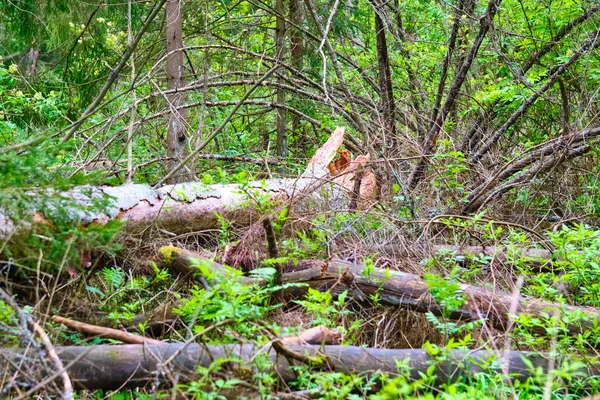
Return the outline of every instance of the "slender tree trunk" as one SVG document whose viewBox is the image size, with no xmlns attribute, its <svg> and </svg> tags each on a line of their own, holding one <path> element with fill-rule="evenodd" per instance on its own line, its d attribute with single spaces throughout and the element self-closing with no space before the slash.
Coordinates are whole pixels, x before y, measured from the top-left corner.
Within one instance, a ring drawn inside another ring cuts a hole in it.
<svg viewBox="0 0 600 400">
<path fill-rule="evenodd" d="M 36 75 L 37 71 L 38 60 L 39 54 L 39 50 L 36 48 L 31 48 L 28 53 L 27 59 L 28 63 L 26 71 L 26 75 L 30 77 Z"/>
<path fill-rule="evenodd" d="M 176 89 L 184 86 L 184 52 L 179 49 L 183 48 L 182 32 L 183 28 L 183 5 L 182 0 L 168 0 L 166 8 L 166 18 L 167 52 L 168 54 L 166 67 L 167 77 L 167 86 L 169 90 Z M 171 171 L 185 158 L 187 141 L 186 130 L 186 123 L 187 109 L 176 110 L 184 103 L 184 97 L 183 93 L 176 92 L 169 94 L 167 98 L 171 109 L 167 127 L 168 160 L 168 170 Z M 171 178 L 169 182 L 174 183 L 182 182 L 188 180 L 183 170 Z"/>
<path fill-rule="evenodd" d="M 290 47 L 291 63 L 296 69 L 301 71 L 303 68 L 303 64 L 304 44 L 302 32 L 294 26 L 301 26 L 302 21 L 301 3 L 297 0 L 289 0 L 289 20 L 293 26 L 291 31 L 290 40 Z M 300 117 L 296 115 L 292 115 L 292 132 L 299 135 L 298 141 L 300 150 L 305 153 L 307 141 L 305 129 L 300 125 Z"/>
<path fill-rule="evenodd" d="M 285 51 L 285 37 L 284 0 L 275 0 L 276 2 L 275 8 L 277 13 L 276 18 L 276 28 L 275 33 L 276 51 L 277 53 L 276 58 L 281 61 L 284 61 Z M 279 157 L 285 158 L 287 154 L 286 119 L 286 114 L 284 108 L 278 106 L 277 113 L 277 152 Z M 279 88 L 277 90 L 277 103 L 285 106 L 285 93 L 283 89 Z"/>
<path fill-rule="evenodd" d="M 375 22 L 377 50 L 379 73 L 379 82 L 381 90 L 381 97 L 383 120 L 384 143 L 396 149 L 395 130 L 395 108 L 392 83 L 385 28 L 382 20 L 376 10 L 375 15 Z"/>
<path fill-rule="evenodd" d="M 133 149 L 132 144 L 136 114 L 136 104 L 137 100 L 136 96 L 135 81 L 136 72 L 135 71 L 135 57 L 132 51 L 130 59 L 130 65 L 131 69 L 130 74 L 131 78 L 132 96 L 131 100 L 132 104 L 130 118 L 130 122 L 128 130 L 127 145 L 127 183 L 132 183 L 134 171 L 133 164 Z M 130 46 L 133 40 L 132 21 L 132 16 L 131 12 L 132 4 L 132 0 L 128 0 L 128 46 Z"/>
</svg>

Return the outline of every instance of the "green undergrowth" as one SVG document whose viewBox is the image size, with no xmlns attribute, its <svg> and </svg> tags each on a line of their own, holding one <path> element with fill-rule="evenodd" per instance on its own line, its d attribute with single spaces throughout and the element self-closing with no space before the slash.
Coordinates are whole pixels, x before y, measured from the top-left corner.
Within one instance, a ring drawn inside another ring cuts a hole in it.
<svg viewBox="0 0 600 400">
<path fill-rule="evenodd" d="M 600 337 L 600 329 L 588 329 L 577 335 L 567 335 L 567 326 L 575 324 L 584 317 L 575 313 L 563 313 L 560 317 L 548 315 L 537 317 L 514 315 L 515 324 L 506 337 L 482 335 L 483 321 L 463 323 L 450 320 L 450 312 L 461 307 L 467 299 L 459 286 L 472 278 L 457 263 L 451 267 L 453 256 L 446 254 L 426 261 L 433 271 L 435 263 L 443 263 L 450 273 L 443 276 L 431 271 L 425 274 L 432 297 L 442 308 L 441 315 L 427 314 L 427 321 L 444 335 L 444 345 L 426 343 L 423 348 L 430 357 L 425 369 L 416 375 L 409 367 L 408 360 L 398 360 L 395 374 L 374 372 L 367 376 L 330 372 L 322 365 L 297 364 L 294 368 L 297 377 L 288 387 L 295 391 L 308 391 L 313 398 L 324 399 L 492 399 L 576 399 L 597 392 L 600 380 L 584 372 L 587 365 L 596 363 L 595 348 Z M 205 283 L 195 285 L 185 294 L 178 296 L 182 302 L 176 311 L 185 326 L 179 330 L 179 340 L 192 337 L 198 342 L 210 344 L 252 344 L 261 349 L 276 337 L 294 334 L 299 328 L 281 325 L 274 316 L 280 307 L 300 307 L 310 318 L 310 326 L 321 324 L 343 330 L 345 345 L 361 345 L 352 338 L 362 325 L 359 317 L 352 326 L 347 324 L 354 316 L 347 291 L 334 296 L 329 292 L 310 290 L 306 296 L 289 304 L 281 304 L 277 293 L 290 285 L 280 286 L 274 282 L 258 287 L 245 284 L 239 271 L 228 269 L 221 271 L 212 270 L 207 262 L 195 261 L 194 265 L 205 278 Z M 272 362 L 263 352 L 258 352 L 252 363 L 240 366 L 232 375 L 226 367 L 232 359 L 218 359 L 208 368 L 197 367 L 197 380 L 179 386 L 182 392 L 194 399 L 224 399 L 251 386 L 254 395 L 263 398 L 277 398 L 273 394 L 283 389 L 275 374 L 271 372 Z M 555 357 L 555 367 L 547 374 L 533 364 L 529 364 L 531 378 L 509 380 L 502 370 L 501 350 L 475 373 L 467 372 L 468 354 L 473 349 L 497 350 L 507 346 L 512 350 L 531 350 L 547 352 Z M 127 310 L 127 287 L 151 289 L 140 285 L 140 281 L 117 270 L 104 270 L 103 277 L 105 284 L 118 290 L 113 300 Z M 581 228 L 558 231 L 552 240 L 556 247 L 562 242 L 566 249 L 572 237 L 580 250 L 582 236 L 594 241 L 596 236 Z M 467 357 L 456 365 L 456 373 L 463 376 L 451 382 L 439 378 L 445 374 L 437 366 L 453 357 L 452 351 L 463 350 Z M 165 272 L 155 268 L 155 278 L 142 282 L 146 285 L 168 278 Z M 268 267 L 257 272 L 267 281 L 275 275 Z M 142 393 L 122 393 L 123 398 L 147 398 Z M 529 284 L 526 280 L 522 287 L 525 292 Z M 130 306 L 136 309 L 138 300 Z"/>
<path fill-rule="evenodd" d="M 424 368 L 417 374 L 409 368 L 408 360 L 397 360 L 396 373 L 373 371 L 367 376 L 328 371 L 326 360 L 318 359 L 309 364 L 297 362 L 293 368 L 297 378 L 287 384 L 292 391 L 308 391 L 311 397 L 322 399 L 486 399 L 539 398 L 574 399 L 597 392 L 600 380 L 584 372 L 586 367 L 597 363 L 596 349 L 600 342 L 600 327 L 594 324 L 573 335 L 568 332 L 588 322 L 582 312 L 543 313 L 537 316 L 512 315 L 513 324 L 505 336 L 491 330 L 485 320 L 466 322 L 452 320 L 453 313 L 469 301 L 460 284 L 472 284 L 492 289 L 496 287 L 490 278 L 504 270 L 503 289 L 510 290 L 509 282 L 518 282 L 520 293 L 564 304 L 598 306 L 598 255 L 600 251 L 600 232 L 581 225 L 549 232 L 547 246 L 556 249 L 552 260 L 541 260 L 523 256 L 522 251 L 530 245 L 527 236 L 482 217 L 443 220 L 459 241 L 475 234 L 488 243 L 502 247 L 507 255 L 500 259 L 484 254 L 463 256 L 452 252 L 440 252 L 422 262 L 431 297 L 439 306 L 438 312 L 425 314 L 424 325 L 441 333 L 442 343 L 425 343 L 422 347 L 430 357 Z M 52 263 L 43 263 L 42 271 L 63 272 L 75 268 L 83 292 L 78 294 L 90 307 L 98 310 L 106 321 L 116 327 L 132 325 L 135 317 L 162 304 L 174 303 L 174 315 L 180 322 L 162 339 L 182 342 L 188 340 L 208 344 L 250 344 L 261 350 L 277 338 L 296 334 L 301 329 L 321 325 L 342 331 L 343 345 L 367 346 L 358 341 L 370 316 L 360 311 L 361 305 L 354 300 L 358 290 L 335 292 L 308 289 L 305 296 L 282 302 L 281 291 L 303 285 L 277 283 L 276 263 L 307 258 L 324 258 L 339 239 L 365 240 L 395 232 L 397 221 L 375 214 L 362 218 L 356 213 L 322 214 L 313 221 L 313 227 L 282 240 L 280 259 L 267 261 L 252 274 L 263 281 L 263 285 L 249 285 L 240 271 L 234 269 L 214 270 L 209 262 L 193 260 L 199 278 L 191 286 L 177 281 L 165 270 L 153 264 L 151 272 L 143 274 L 106 263 L 89 270 L 80 267 L 81 249 L 104 249 L 109 252 L 117 250 L 113 240 L 119 226 L 93 225 L 67 226 L 68 215 L 52 214 L 53 225 L 36 228 L 31 236 L 46 234 L 52 241 L 34 243 L 43 262 L 49 256 L 54 242 L 63 244 Z M 287 390 L 272 369 L 272 361 L 264 351 L 257 351 L 255 357 L 232 372 L 229 366 L 235 359 L 216 359 L 209 368 L 198 367 L 195 380 L 178 384 L 180 392 L 193 399 L 223 399 L 231 397 L 231 393 L 249 391 L 260 398 L 275 398 L 275 393 Z M 547 352 L 554 360 L 554 367 L 548 374 L 533 364 L 529 365 L 531 378 L 509 379 L 502 371 L 502 350 L 506 349 Z M 289 218 L 288 212 L 247 188 L 251 202 L 265 215 L 270 215 L 277 234 L 282 235 L 283 227 Z M 3 332 L 3 345 L 13 347 L 20 344 L 15 316 L 10 307 L 0 302 L 0 328 Z M 116 342 L 108 339 L 88 340 L 57 325 L 52 325 L 54 343 L 85 345 Z M 40 190 L 43 197 L 37 202 L 29 193 L 12 199 L 51 211 L 69 199 L 57 198 Z M 468 354 L 473 349 L 495 350 L 498 358 L 492 358 L 475 373 L 467 372 Z M 453 358 L 452 352 L 461 350 L 467 357 L 456 365 L 457 380 L 444 381 L 439 365 Z M 280 316 L 289 310 L 301 311 L 308 322 L 298 326 L 283 323 Z M 23 254 L 19 259 L 24 267 L 20 272 L 25 277 L 34 273 L 39 258 Z M 112 394 L 110 398 L 161 398 L 160 394 L 124 391 Z M 375 269 L 375 256 L 362 258 L 365 276 L 371 276 Z M 366 299 L 378 310 L 384 310 L 378 291 Z M 230 226 L 222 219 L 223 244 L 231 239 Z M 80 398 L 102 398 L 106 392 L 80 393 Z M 148 333 L 149 324 L 142 322 L 133 327 Z M 96 206 L 101 210 L 107 203 L 101 200 Z M 74 181 L 66 181 L 63 188 L 68 189 Z M 539 265 L 552 266 L 540 271 Z"/>
</svg>

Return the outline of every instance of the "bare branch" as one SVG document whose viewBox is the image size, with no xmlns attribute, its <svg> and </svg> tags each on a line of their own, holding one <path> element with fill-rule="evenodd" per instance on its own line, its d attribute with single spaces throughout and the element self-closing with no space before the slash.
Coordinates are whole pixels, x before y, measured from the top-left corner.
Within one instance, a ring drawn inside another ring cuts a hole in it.
<svg viewBox="0 0 600 400">
<path fill-rule="evenodd" d="M 429 155 L 434 151 L 438 135 L 459 94 L 461 86 L 464 82 L 472 64 L 487 33 L 492 25 L 494 17 L 500 5 L 502 0 L 489 0 L 488 6 L 484 15 L 480 20 L 480 29 L 460 69 L 456 74 L 443 106 L 433 125 L 427 134 L 424 142 L 422 145 L 422 151 L 423 155 Z M 422 157 L 417 163 L 410 176 L 408 186 L 410 190 L 415 188 L 425 175 L 426 167 L 428 162 L 426 157 Z"/>
<path fill-rule="evenodd" d="M 534 104 L 536 100 L 552 87 L 559 77 L 586 52 L 591 51 L 600 46 L 600 40 L 598 40 L 600 33 L 600 29 L 593 32 L 584 43 L 571 57 L 567 62 L 558 66 L 548 79 L 546 83 L 529 97 L 523 103 L 508 119 L 503 125 L 490 135 L 490 137 L 485 141 L 477 152 L 472 156 L 471 161 L 476 162 L 482 158 L 490 149 L 508 130 L 513 124 L 523 116 L 529 107 Z"/>
</svg>

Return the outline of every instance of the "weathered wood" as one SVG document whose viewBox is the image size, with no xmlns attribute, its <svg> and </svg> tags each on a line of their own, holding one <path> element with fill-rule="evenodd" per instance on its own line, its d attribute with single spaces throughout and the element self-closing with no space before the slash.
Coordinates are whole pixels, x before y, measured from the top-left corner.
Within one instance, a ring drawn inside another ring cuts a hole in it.
<svg viewBox="0 0 600 400">
<path fill-rule="evenodd" d="M 111 328 L 89 324 L 54 315 L 50 318 L 54 322 L 62 324 L 71 329 L 85 334 L 118 340 L 130 344 L 160 344 L 160 341 L 151 338 L 147 338 L 123 331 Z"/>
<path fill-rule="evenodd" d="M 207 252 L 197 251 L 193 251 L 173 246 L 163 246 L 158 249 L 157 260 L 158 264 L 161 268 L 165 268 L 171 272 L 175 276 L 186 277 L 198 271 L 192 267 L 192 260 L 208 260 L 212 258 L 212 255 Z M 223 266 L 214 262 L 211 268 L 222 270 Z"/>
<path fill-rule="evenodd" d="M 249 363 L 258 351 L 266 351 L 274 364 L 272 371 L 285 382 L 296 380 L 294 372 L 290 370 L 288 361 L 275 353 L 273 349 L 260 349 L 253 345 L 213 345 L 193 344 L 186 346 L 182 344 L 162 344 L 158 345 L 110 345 L 57 347 L 57 352 L 76 387 L 90 389 L 115 389 L 124 386 L 130 387 L 170 383 L 171 372 L 178 372 L 179 382 L 192 380 L 197 366 L 209 367 L 214 360 L 227 358 L 243 360 L 240 362 L 228 362 L 226 366 L 240 376 L 246 373 L 252 376 L 253 370 Z M 397 362 L 407 360 L 411 379 L 418 379 L 431 365 L 432 359 L 425 350 L 413 349 L 373 349 L 351 346 L 329 346 L 298 345 L 286 347 L 293 351 L 313 357 L 327 356 L 327 367 L 333 371 L 359 375 L 370 375 L 380 372 L 395 376 L 397 372 Z M 455 380 L 473 373 L 484 372 L 483 365 L 493 365 L 497 367 L 487 372 L 499 372 L 502 365 L 512 380 L 523 380 L 531 374 L 524 359 L 528 360 L 536 368 L 548 369 L 548 359 L 544 354 L 512 351 L 502 352 L 453 350 L 439 363 L 435 372 L 437 384 Z M 22 353 L 20 349 L 0 349 L 0 369 L 10 373 Z M 597 368 L 593 366 L 580 371 L 586 374 L 597 374 Z M 181 352 L 167 365 L 163 364 L 177 352 Z M 322 363 L 319 368 L 326 368 Z"/>
<path fill-rule="evenodd" d="M 453 253 L 459 261 L 465 257 L 482 255 L 488 256 L 502 260 L 506 260 L 511 256 L 522 258 L 526 258 L 539 262 L 551 261 L 559 258 L 558 254 L 545 249 L 514 247 L 510 248 L 503 246 L 478 246 L 470 245 L 466 246 L 456 245 L 438 245 L 426 246 L 420 253 L 434 254 L 441 253 Z M 387 254 L 397 257 L 414 257 L 419 255 L 418 249 L 412 249 L 391 244 L 382 245 L 380 250 Z"/>
<path fill-rule="evenodd" d="M 431 312 L 439 316 L 443 315 L 455 320 L 468 322 L 484 319 L 493 327 L 499 330 L 506 330 L 515 322 L 511 320 L 510 314 L 535 316 L 539 318 L 546 314 L 551 316 L 571 313 L 582 317 L 579 321 L 571 322 L 567 327 L 566 333 L 575 334 L 587 329 L 593 329 L 596 324 L 600 324 L 600 310 L 592 307 L 582 307 L 566 305 L 508 293 L 464 284 L 460 285 L 460 291 L 464 294 L 465 302 L 459 309 L 445 311 L 431 294 L 426 280 L 418 275 L 396 271 L 388 271 L 376 268 L 367 275 L 364 266 L 339 260 L 326 261 L 316 260 L 299 260 L 297 264 L 291 263 L 285 267 L 281 283 L 304 283 L 305 285 L 293 286 L 284 290 L 284 297 L 289 299 L 304 296 L 309 286 L 322 291 L 331 289 L 336 294 L 347 290 L 349 298 L 359 301 L 369 301 L 371 297 L 376 295 L 381 305 L 404 308 L 419 312 Z M 222 265 L 212 261 L 214 270 L 223 270 Z M 248 284 L 262 282 L 244 278 Z M 194 253 L 182 251 L 187 257 Z M 536 332 L 543 333 L 542 328 L 536 328 Z M 178 260 L 185 264 L 185 258 Z M 140 315 L 139 320 L 144 320 Z"/>
<path fill-rule="evenodd" d="M 343 141 L 344 129 L 340 127 L 336 129 L 329 139 L 314 155 L 303 174 L 298 179 L 273 179 L 262 181 L 252 181 L 245 185 L 232 184 L 208 185 L 198 182 L 191 182 L 164 186 L 158 189 L 143 184 L 128 184 L 117 187 L 78 187 L 67 193 L 61 193 L 62 197 L 76 200 L 80 207 L 74 208 L 71 203 L 65 202 L 64 210 L 68 212 L 73 220 L 85 223 L 101 223 L 115 219 L 125 221 L 125 230 L 130 233 L 142 233 L 154 227 L 173 233 L 183 233 L 219 229 L 222 224 L 216 214 L 240 226 L 247 226 L 257 221 L 259 213 L 254 209 L 249 192 L 254 196 L 269 197 L 275 202 L 283 202 L 308 196 L 312 199 L 326 199 L 328 208 L 346 208 L 349 200 L 344 182 L 332 178 L 327 166 L 334 158 L 337 150 Z M 6 239 L 18 230 L 9 217 L 0 210 L 0 239 Z M 90 211 L 92 204 L 106 198 L 110 199 L 110 205 L 103 214 Z M 38 220 L 51 224 L 50 216 L 44 216 L 39 211 L 36 215 Z M 27 227 L 20 223 L 19 228 L 25 231 Z"/>
<path fill-rule="evenodd" d="M 221 185 L 206 185 L 199 182 L 190 182 L 173 185 L 168 185 L 155 190 L 150 185 L 128 184 L 117 187 L 79 187 L 67 193 L 62 193 L 66 197 L 76 199 L 82 208 L 72 209 L 65 207 L 73 220 L 85 223 L 103 223 L 117 218 L 125 222 L 125 231 L 131 233 L 140 233 L 154 227 L 175 233 L 181 233 L 217 229 L 221 226 L 215 213 L 242 226 L 248 225 L 257 219 L 257 212 L 247 205 L 247 197 L 237 184 Z M 271 197 L 275 200 L 285 201 L 297 193 L 297 188 L 302 188 L 303 184 L 313 180 L 273 179 L 264 182 L 249 182 L 248 189 Z M 14 234 L 17 229 L 10 219 L 0 211 L 0 239 Z M 110 205 L 103 214 L 87 211 L 94 202 L 106 198 L 110 198 Z M 39 214 L 39 219 L 50 218 Z M 26 230 L 27 226 L 18 226 Z"/>
<path fill-rule="evenodd" d="M 511 324 L 510 313 L 540 317 L 545 314 L 552 316 L 567 313 L 582 316 L 581 320 L 571 323 L 567 326 L 569 334 L 576 334 L 586 329 L 593 329 L 600 321 L 600 310 L 590 307 L 579 307 L 550 302 L 495 290 L 491 290 L 464 284 L 460 285 L 460 289 L 464 295 L 466 302 L 457 310 L 444 310 L 431 294 L 426 280 L 418 275 L 394 271 L 375 270 L 366 275 L 364 266 L 337 260 L 327 262 L 323 261 L 320 268 L 312 268 L 305 270 L 283 274 L 283 283 L 305 283 L 309 286 L 321 290 L 332 289 L 336 294 L 348 289 L 349 296 L 357 300 L 369 300 L 370 296 L 377 295 L 380 303 L 384 305 L 401 307 L 420 312 L 431 312 L 437 315 L 445 315 L 455 320 L 466 321 L 475 321 L 484 319 L 493 327 L 500 330 L 506 330 Z M 288 290 L 298 296 L 306 292 L 306 287 L 295 287 Z"/>
</svg>

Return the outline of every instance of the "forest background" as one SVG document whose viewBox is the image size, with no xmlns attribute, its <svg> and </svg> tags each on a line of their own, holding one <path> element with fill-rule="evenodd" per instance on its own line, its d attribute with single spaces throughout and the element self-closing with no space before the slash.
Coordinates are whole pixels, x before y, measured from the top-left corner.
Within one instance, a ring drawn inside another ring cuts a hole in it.
<svg viewBox="0 0 600 400">
<path fill-rule="evenodd" d="M 589 0 L 430 0 L 408 1 L 344 0 L 134 1 L 0 0 L 0 318 L 2 366 L 0 396 L 110 397 L 255 398 L 579 398 L 597 393 L 600 287 L 599 174 L 600 2 Z M 87 352 L 70 359 L 65 346 L 89 347 L 133 341 L 108 330 L 90 332 L 90 327 L 111 328 L 168 343 L 202 343 L 220 351 L 233 343 L 255 346 L 252 358 L 225 352 L 183 374 L 174 366 L 134 380 L 111 381 L 103 374 L 91 385 L 76 368 Z M 389 367 L 366 365 L 347 352 L 337 360 L 319 342 L 348 349 L 419 350 L 415 353 L 381 353 Z M 302 332 L 315 325 L 334 335 L 307 344 Z M 486 350 L 485 363 L 468 355 L 475 350 Z M 59 318 L 87 322 L 78 329 Z M 514 372 L 509 361 L 523 365 Z"/>
</svg>

